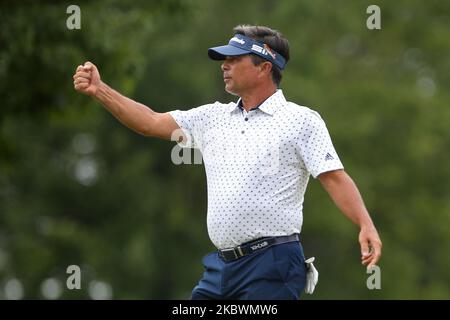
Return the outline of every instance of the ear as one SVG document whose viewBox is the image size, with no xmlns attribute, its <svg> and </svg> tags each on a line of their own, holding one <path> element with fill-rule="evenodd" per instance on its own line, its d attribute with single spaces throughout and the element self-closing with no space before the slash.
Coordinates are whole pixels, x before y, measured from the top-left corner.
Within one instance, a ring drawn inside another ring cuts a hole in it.
<svg viewBox="0 0 450 320">
<path fill-rule="evenodd" d="M 263 76 L 265 76 L 271 73 L 272 69 L 272 63 L 267 61 L 263 62 L 259 65 L 261 71 L 260 75 Z"/>
</svg>

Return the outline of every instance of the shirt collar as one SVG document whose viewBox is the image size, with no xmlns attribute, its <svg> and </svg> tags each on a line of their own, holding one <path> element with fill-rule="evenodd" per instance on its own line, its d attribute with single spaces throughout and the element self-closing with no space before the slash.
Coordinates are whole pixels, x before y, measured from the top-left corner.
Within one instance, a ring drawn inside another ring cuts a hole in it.
<svg viewBox="0 0 450 320">
<path fill-rule="evenodd" d="M 286 100 L 281 89 L 277 89 L 275 93 L 273 94 L 258 106 L 250 110 L 258 109 L 270 115 L 273 115 L 274 113 L 278 108 L 283 106 L 286 102 Z M 230 113 L 243 108 L 241 104 L 241 97 L 237 102 L 232 104 L 229 109 Z"/>
</svg>

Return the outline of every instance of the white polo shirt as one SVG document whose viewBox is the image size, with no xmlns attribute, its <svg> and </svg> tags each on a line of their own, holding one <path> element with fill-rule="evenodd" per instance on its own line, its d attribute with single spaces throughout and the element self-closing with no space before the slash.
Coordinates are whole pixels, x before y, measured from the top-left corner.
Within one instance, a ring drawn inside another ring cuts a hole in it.
<svg viewBox="0 0 450 320">
<path fill-rule="evenodd" d="M 234 247 L 248 241 L 267 236 L 278 236 L 300 233 L 303 219 L 302 212 L 304 197 L 310 173 L 315 179 L 320 173 L 344 168 L 334 148 L 325 123 L 317 112 L 286 100 L 281 90 L 277 90 L 273 95 L 266 100 L 257 108 L 247 112 L 240 107 L 240 101 L 226 104 L 216 102 L 185 111 L 178 110 L 169 112 L 186 136 L 187 141 L 184 147 L 196 147 L 202 152 L 207 178 L 208 200 L 207 226 L 210 239 L 218 249 Z"/>
</svg>

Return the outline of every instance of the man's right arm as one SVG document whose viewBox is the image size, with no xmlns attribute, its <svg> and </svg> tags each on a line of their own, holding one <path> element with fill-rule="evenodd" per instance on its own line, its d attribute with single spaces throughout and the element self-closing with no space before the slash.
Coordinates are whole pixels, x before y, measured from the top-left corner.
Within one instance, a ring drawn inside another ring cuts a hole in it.
<svg viewBox="0 0 450 320">
<path fill-rule="evenodd" d="M 169 113 L 158 113 L 146 106 L 124 96 L 107 85 L 100 80 L 100 76 L 96 66 L 87 61 L 83 66 L 79 65 L 74 76 L 74 86 L 77 91 L 93 97 L 98 101 L 124 125 L 138 133 L 147 136 L 158 137 L 164 139 L 170 140 L 173 132 L 180 128 Z"/>
</svg>

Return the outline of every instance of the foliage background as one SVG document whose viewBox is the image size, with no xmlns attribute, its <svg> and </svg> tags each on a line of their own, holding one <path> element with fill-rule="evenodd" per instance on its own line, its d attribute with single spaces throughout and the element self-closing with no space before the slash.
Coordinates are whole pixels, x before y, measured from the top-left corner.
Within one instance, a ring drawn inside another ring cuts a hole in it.
<svg viewBox="0 0 450 320">
<path fill-rule="evenodd" d="M 206 48 L 228 41 L 235 25 L 244 23 L 268 25 L 283 32 L 291 42 L 291 58 L 281 86 L 288 99 L 317 110 L 325 120 L 347 171 L 356 181 L 380 233 L 384 246 L 381 263 L 382 290 L 367 290 L 367 274 L 359 262 L 358 229 L 338 211 L 316 180 L 311 180 L 305 199 L 303 240 L 306 256 L 316 256 L 320 279 L 316 292 L 304 299 L 450 299 L 450 165 L 450 111 L 448 107 L 450 78 L 450 3 L 443 1 L 302 1 L 172 0 L 131 1 L 103 0 L 99 1 L 78 1 L 81 11 L 81 30 L 68 30 L 66 8 L 72 3 L 65 1 L 0 1 L 0 298 L 43 298 L 186 299 L 202 273 L 201 257 L 213 248 L 206 232 L 206 184 L 203 165 L 173 165 L 169 155 L 174 144 L 140 136 L 124 127 L 97 103 L 73 91 L 72 76 L 77 66 L 90 59 L 98 66 L 103 80 L 119 91 L 161 112 L 177 109 L 187 109 L 216 100 L 227 102 L 236 99 L 224 92 L 218 63 L 207 59 Z M 82 290 L 66 290 L 67 265 L 78 264 L 82 271 Z M 375 3 L 381 7 L 382 30 L 368 30 L 366 7 Z"/>
</svg>

